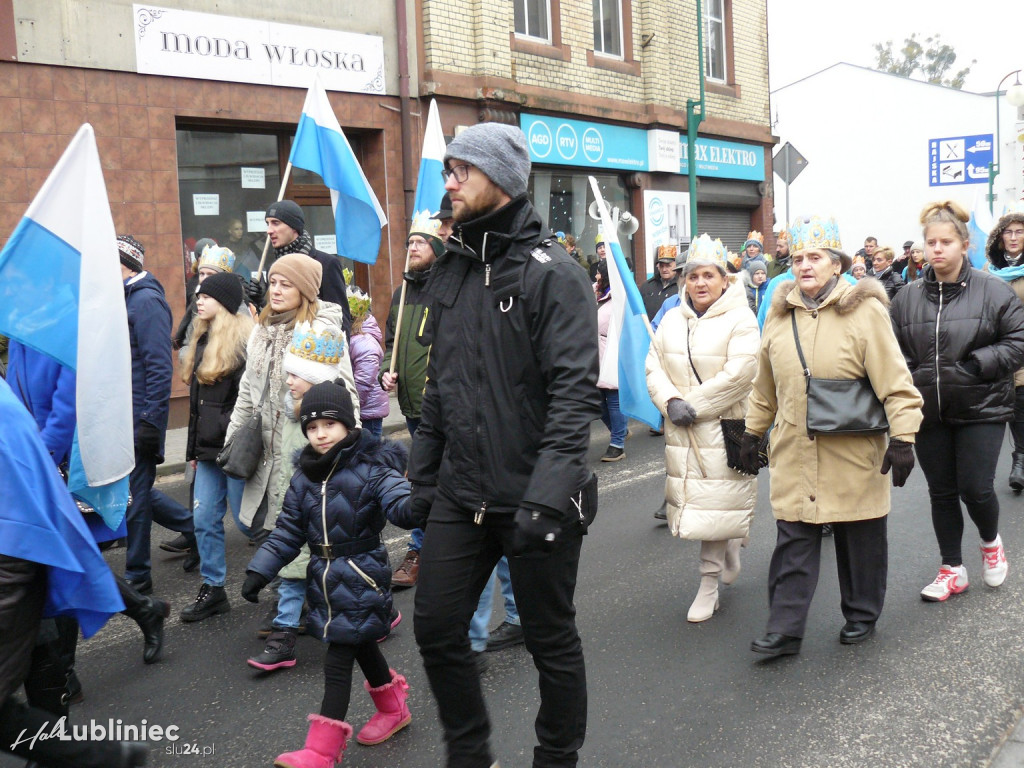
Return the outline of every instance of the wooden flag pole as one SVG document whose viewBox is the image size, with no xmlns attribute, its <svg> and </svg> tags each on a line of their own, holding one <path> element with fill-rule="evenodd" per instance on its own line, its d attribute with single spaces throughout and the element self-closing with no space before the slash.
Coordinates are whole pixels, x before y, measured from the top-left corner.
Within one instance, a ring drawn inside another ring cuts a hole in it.
<svg viewBox="0 0 1024 768">
<path fill-rule="evenodd" d="M 260 261 L 256 272 L 257 276 L 257 283 L 262 280 L 263 269 L 265 262 L 271 243 L 269 234 L 265 241 Z M 278 202 L 282 200 L 289 180 L 292 167 L 291 161 L 289 161 L 286 166 L 277 200 Z"/>
<path fill-rule="evenodd" d="M 409 271 L 410 261 L 410 256 L 408 247 L 407 246 L 405 266 L 403 271 L 402 286 L 393 342 L 391 359 L 389 369 L 389 374 L 395 374 L 398 346 L 406 300 L 406 295 L 408 283 L 405 279 L 405 274 Z"/>
</svg>

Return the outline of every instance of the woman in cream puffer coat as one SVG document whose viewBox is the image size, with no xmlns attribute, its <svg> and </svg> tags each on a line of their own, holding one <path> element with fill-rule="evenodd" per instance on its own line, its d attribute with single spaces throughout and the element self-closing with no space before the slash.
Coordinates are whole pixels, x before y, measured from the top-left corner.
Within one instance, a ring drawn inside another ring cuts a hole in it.
<svg viewBox="0 0 1024 768">
<path fill-rule="evenodd" d="M 726 275 L 723 267 L 692 262 L 692 256 L 683 269 L 681 305 L 667 313 L 655 336 L 647 360 L 647 385 L 653 401 L 665 416 L 667 517 L 672 534 L 685 539 L 702 537 L 700 556 L 701 586 L 686 618 L 693 623 L 709 619 L 718 605 L 719 580 L 730 585 L 739 574 L 739 550 L 746 536 L 756 499 L 756 479 L 728 467 L 720 418 L 743 418 L 755 373 L 760 338 L 756 318 L 749 308 L 744 284 L 738 275 Z M 670 404 L 679 400 L 693 412 L 689 426 L 679 425 L 691 418 L 688 410 L 682 419 L 672 417 L 680 407 Z M 703 271 L 713 285 L 694 288 Z M 720 280 L 713 274 L 721 269 Z M 710 299 L 711 305 L 699 311 Z"/>
</svg>

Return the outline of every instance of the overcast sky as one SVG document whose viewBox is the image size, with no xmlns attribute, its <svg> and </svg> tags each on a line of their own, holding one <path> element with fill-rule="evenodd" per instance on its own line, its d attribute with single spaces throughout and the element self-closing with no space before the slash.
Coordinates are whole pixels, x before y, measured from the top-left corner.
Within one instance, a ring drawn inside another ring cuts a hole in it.
<svg viewBox="0 0 1024 768">
<path fill-rule="evenodd" d="M 841 61 L 872 68 L 877 60 L 873 44 L 892 40 L 895 48 L 901 47 L 904 39 L 915 31 L 919 41 L 936 33 L 957 52 L 957 61 L 952 71 L 957 71 L 976 59 L 964 86 L 965 91 L 992 92 L 1005 74 L 1024 67 L 1024 0 L 860 0 L 856 2 L 836 2 L 832 0 L 767 0 L 771 89 L 776 89 Z"/>
</svg>

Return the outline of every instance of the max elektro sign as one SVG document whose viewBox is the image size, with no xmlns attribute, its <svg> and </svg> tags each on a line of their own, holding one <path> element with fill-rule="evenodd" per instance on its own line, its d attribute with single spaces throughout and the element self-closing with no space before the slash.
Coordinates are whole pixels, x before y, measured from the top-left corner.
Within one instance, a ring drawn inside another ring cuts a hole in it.
<svg viewBox="0 0 1024 768">
<path fill-rule="evenodd" d="M 301 26 L 135 4 L 133 8 L 137 70 L 141 73 L 215 80 L 308 88 L 313 79 L 313 71 L 318 71 L 326 90 L 379 94 L 385 93 L 383 37 Z"/>
<path fill-rule="evenodd" d="M 528 114 L 520 114 L 520 127 L 526 135 L 531 161 L 538 164 L 559 165 L 632 171 L 659 171 L 686 174 L 688 169 L 685 137 L 674 131 L 649 130 Z M 697 173 L 701 176 L 764 181 L 764 149 L 760 146 L 698 138 L 695 152 Z"/>
</svg>

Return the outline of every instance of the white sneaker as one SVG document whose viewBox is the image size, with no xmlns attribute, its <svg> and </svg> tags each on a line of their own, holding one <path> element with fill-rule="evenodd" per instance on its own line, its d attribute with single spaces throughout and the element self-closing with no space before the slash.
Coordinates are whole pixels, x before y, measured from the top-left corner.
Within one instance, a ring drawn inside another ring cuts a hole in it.
<svg viewBox="0 0 1024 768">
<path fill-rule="evenodd" d="M 952 567 L 943 563 L 935 580 L 921 591 L 921 595 L 924 600 L 940 602 L 948 599 L 950 595 L 965 592 L 969 585 L 966 568 L 962 566 Z"/>
<path fill-rule="evenodd" d="M 999 587 L 1005 579 L 1008 572 L 1008 565 L 1001 539 L 998 534 L 992 546 L 986 546 L 983 542 L 980 548 L 983 558 L 983 578 L 986 585 L 992 587 Z"/>
</svg>

